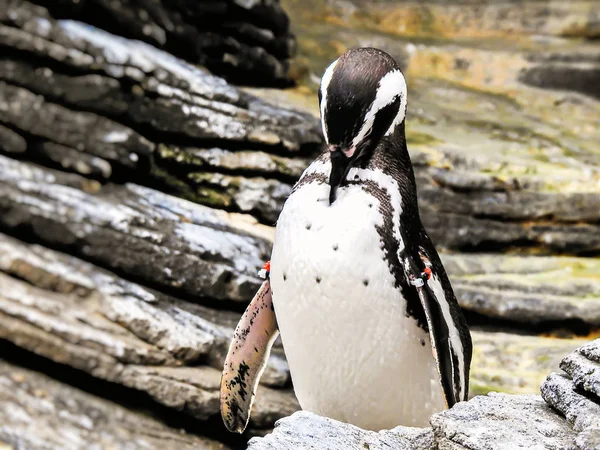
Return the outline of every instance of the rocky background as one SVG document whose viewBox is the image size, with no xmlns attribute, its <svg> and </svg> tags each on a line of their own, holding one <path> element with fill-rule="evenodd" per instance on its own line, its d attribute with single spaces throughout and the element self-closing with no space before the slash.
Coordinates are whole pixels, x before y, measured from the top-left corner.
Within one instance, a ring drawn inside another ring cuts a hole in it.
<svg viewBox="0 0 600 450">
<path fill-rule="evenodd" d="M 377 46 L 389 52 L 401 63 L 409 82 L 408 142 L 418 181 L 422 218 L 439 250 L 472 328 L 475 348 L 471 384 L 472 396 L 495 391 L 506 393 L 479 397 L 432 418 L 432 429 L 395 431 L 379 436 L 307 414 L 295 414 L 266 439 L 252 440 L 253 449 L 306 446 L 373 448 L 492 448 L 510 438 L 524 448 L 600 448 L 600 344 L 585 344 L 600 335 L 600 5 L 596 1 L 515 0 L 510 2 L 456 1 L 215 0 L 199 2 L 178 0 L 0 0 L 0 448 L 245 448 L 248 438 L 269 433 L 275 421 L 298 410 L 281 344 L 277 343 L 260 385 L 249 430 L 241 438 L 226 433 L 218 415 L 219 370 L 236 322 L 260 283 L 255 272 L 269 256 L 276 217 L 293 184 L 322 143 L 315 99 L 320 75 L 328 63 L 351 46 Z"/>
</svg>

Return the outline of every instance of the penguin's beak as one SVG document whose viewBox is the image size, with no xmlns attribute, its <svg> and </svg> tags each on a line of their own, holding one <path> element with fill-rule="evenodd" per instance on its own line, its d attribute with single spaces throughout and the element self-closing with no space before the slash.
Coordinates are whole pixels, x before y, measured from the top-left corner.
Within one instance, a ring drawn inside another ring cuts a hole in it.
<svg viewBox="0 0 600 450">
<path fill-rule="evenodd" d="M 351 165 L 352 158 L 347 156 L 340 148 L 330 151 L 331 166 L 331 170 L 329 182 L 330 186 L 330 204 L 334 202 L 336 198 L 336 189 L 345 179 Z"/>
</svg>

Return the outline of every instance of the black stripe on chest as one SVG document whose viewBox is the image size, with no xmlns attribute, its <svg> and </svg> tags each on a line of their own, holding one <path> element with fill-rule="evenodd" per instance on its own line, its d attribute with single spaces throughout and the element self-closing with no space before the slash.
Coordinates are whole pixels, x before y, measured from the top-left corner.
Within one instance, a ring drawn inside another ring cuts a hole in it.
<svg viewBox="0 0 600 450">
<path fill-rule="evenodd" d="M 406 316 L 412 318 L 416 321 L 419 328 L 428 331 L 426 316 L 415 288 L 412 288 L 408 281 L 402 264 L 399 258 L 399 243 L 393 232 L 394 228 L 393 219 L 393 214 L 399 214 L 392 205 L 391 197 L 387 190 L 371 180 L 355 180 L 347 182 L 350 186 L 352 184 L 358 185 L 367 193 L 379 201 L 379 210 L 384 222 L 382 226 L 375 226 L 376 230 L 380 237 L 381 247 L 384 253 L 384 258 L 395 281 L 394 287 L 400 290 L 406 302 Z"/>
</svg>

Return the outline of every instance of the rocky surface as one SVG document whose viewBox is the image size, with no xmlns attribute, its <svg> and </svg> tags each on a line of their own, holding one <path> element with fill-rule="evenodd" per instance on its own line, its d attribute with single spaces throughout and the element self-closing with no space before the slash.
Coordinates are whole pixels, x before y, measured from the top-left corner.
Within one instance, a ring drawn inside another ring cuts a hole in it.
<svg viewBox="0 0 600 450">
<path fill-rule="evenodd" d="M 152 183 L 196 201 L 232 210 L 251 212 L 272 224 L 299 168 L 297 162 L 291 162 L 288 169 L 284 155 L 313 153 L 321 141 L 318 122 L 308 115 L 270 105 L 229 85 L 225 81 L 149 45 L 110 34 L 78 22 L 56 20 L 42 7 L 14 0 L 8 9 L 0 8 L 0 47 L 7 49 L 0 59 L 0 107 L 2 135 L 11 136 L 0 147 L 5 151 L 98 179 L 132 177 Z M 232 161 L 219 162 L 234 150 L 246 150 L 246 154 L 256 152 L 256 167 L 231 167 Z"/>
<path fill-rule="evenodd" d="M 278 422 L 273 433 L 263 438 L 255 438 L 250 441 L 248 448 L 253 450 L 272 449 L 332 449 L 336 448 L 359 449 L 369 448 L 374 449 L 394 448 L 403 449 L 463 449 L 478 450 L 501 449 L 567 449 L 594 450 L 600 447 L 600 398 L 597 394 L 600 353 L 600 338 L 577 349 L 563 360 L 561 367 L 568 375 L 551 374 L 542 386 L 542 395 L 521 395 L 494 393 L 478 396 L 466 402 L 458 403 L 451 409 L 431 417 L 431 428 L 424 429 L 400 427 L 377 433 L 360 429 L 354 426 L 306 412 L 299 412 Z"/>
<path fill-rule="evenodd" d="M 152 47 L 68 21 L 55 21 L 44 8 L 14 0 L 9 14 L 0 15 L 0 44 L 11 50 L 0 63 L 0 103 L 7 140 L 6 151 L 100 179 L 134 177 L 197 202 L 233 211 L 249 212 L 265 224 L 273 224 L 292 184 L 321 142 L 317 118 L 270 105 Z M 402 57 L 410 79 L 410 105 L 419 105 L 409 111 L 409 144 L 416 167 L 424 222 L 437 244 L 451 249 L 489 251 L 508 249 L 590 255 L 600 250 L 598 222 L 598 153 L 593 143 L 600 137 L 592 119 L 600 113 L 599 103 L 592 98 L 548 89 L 545 95 L 518 80 L 525 68 L 567 58 L 571 49 L 565 43 L 530 49 L 516 49 L 523 64 L 512 61 L 513 54 L 483 47 L 457 50 L 455 46 L 420 45 L 391 37 L 381 38 L 361 28 L 346 45 L 376 45 Z M 306 7 L 294 12 L 304 52 L 328 35 L 329 43 L 352 34 L 347 27 L 306 19 Z M 311 59 L 309 68 L 315 76 L 344 48 L 325 46 L 322 56 Z M 592 65 L 600 53 L 597 45 L 585 44 L 581 50 Z M 310 110 L 315 111 L 316 96 L 310 89 Z M 70 123 L 78 123 L 79 133 L 66 132 Z M 20 107 L 37 112 L 23 117 Z M 507 70 L 511 78 L 499 76 Z"/>
<path fill-rule="evenodd" d="M 227 79 L 246 84 L 278 84 L 294 45 L 278 1 L 243 2 L 219 0 L 193 5 L 178 1 L 0 0 L 0 345 L 10 345 L 46 371 L 53 364 L 64 370 L 122 391 L 121 403 L 134 394 L 149 397 L 142 412 L 114 412 L 126 425 L 123 429 L 86 421 L 88 396 L 61 409 L 65 397 L 81 398 L 69 386 L 55 387 L 61 395 L 37 396 L 35 385 L 45 386 L 42 375 L 26 373 L 24 381 L 3 381 L 9 388 L 0 401 L 11 406 L 14 433 L 0 435 L 9 445 L 77 447 L 76 442 L 103 442 L 118 447 L 120 439 L 129 439 L 134 422 L 156 434 L 130 444 L 164 448 L 182 422 L 190 430 L 226 441 L 218 417 L 219 371 L 235 323 L 259 284 L 255 271 L 268 259 L 277 215 L 295 180 L 322 144 L 316 108 L 316 85 L 325 65 L 350 46 L 371 45 L 386 49 L 401 62 L 409 81 L 408 142 L 417 176 L 423 221 L 440 250 L 460 302 L 473 322 L 474 353 L 470 395 L 495 391 L 534 395 L 547 374 L 557 370 L 563 356 L 580 347 L 560 365 L 567 374 L 550 376 L 543 389 L 546 401 L 569 420 L 565 422 L 535 395 L 478 397 L 434 418 L 432 430 L 399 429 L 377 435 L 303 413 L 284 420 L 276 433 L 252 446 L 324 442 L 332 448 L 350 442 L 369 447 L 427 448 L 435 440 L 439 448 L 492 448 L 516 430 L 521 445 L 560 449 L 571 438 L 584 450 L 597 444 L 598 349 L 583 345 L 600 327 L 599 131 L 595 119 L 600 113 L 596 80 L 600 53 L 595 37 L 597 32 L 597 6 L 581 0 L 568 9 L 559 2 L 461 2 L 379 2 L 283 1 L 299 40 L 299 55 L 290 72 L 299 85 L 289 90 L 238 88 L 192 63 L 200 63 Z M 281 344 L 277 343 L 260 385 L 248 436 L 268 433 L 274 421 L 298 410 Z M 145 426 L 150 411 L 162 410 L 173 416 L 162 429 Z M 108 403 L 91 407 L 92 422 L 121 408 Z M 56 419 L 48 411 L 76 419 L 53 433 Z M 178 447 L 204 445 L 192 436 L 182 434 Z M 536 16 L 514 15 L 519 8 Z"/>
<path fill-rule="evenodd" d="M 228 79 L 243 84 L 266 85 L 289 85 L 288 71 L 289 61 L 295 50 L 295 38 L 290 34 L 288 16 L 277 1 L 262 0 L 258 1 L 213 0 L 209 2 L 161 1 L 128 1 L 115 2 L 107 0 L 38 0 L 34 2 L 49 9 L 53 16 L 62 19 L 76 19 L 127 37 L 144 41 L 194 63 L 202 65 Z"/>
<path fill-rule="evenodd" d="M 8 449 L 86 449 L 117 448 L 127 450 L 155 448 L 168 449 L 200 449 L 213 450 L 230 448 L 218 441 L 188 434 L 183 431 L 168 427 L 161 421 L 58 382 L 47 376 L 0 360 L 0 447 Z"/>
<path fill-rule="evenodd" d="M 578 449 L 587 450 L 592 450 L 600 448 L 600 338 L 579 348 L 568 356 L 561 362 L 560 367 L 566 373 L 560 374 L 554 373 L 550 375 L 542 386 L 542 397 L 553 407 L 565 416 L 567 420 L 578 434 L 575 441 Z"/>
<path fill-rule="evenodd" d="M 101 379 L 146 392 L 158 402 L 202 420 L 218 417 L 220 375 L 225 354 L 238 317 L 236 313 L 199 306 L 137 285 L 75 258 L 35 245 L 29 245 L 0 234 L 0 337 L 36 354 L 65 365 L 79 369 Z M 258 393 L 250 426 L 256 430 L 269 428 L 274 420 L 298 409 L 298 403 L 289 388 L 290 380 L 288 368 L 279 347 L 270 359 Z"/>
<path fill-rule="evenodd" d="M 287 0 L 283 4 L 294 17 L 294 29 L 300 41 L 296 75 L 305 86 L 288 95 L 288 100 L 305 106 L 301 92 L 314 92 L 320 74 L 329 62 L 346 49 L 357 46 L 374 46 L 386 50 L 400 62 L 408 78 L 409 90 L 407 124 L 408 147 L 415 165 L 424 223 L 437 244 L 460 250 L 486 250 L 515 249 L 549 253 L 597 254 L 599 233 L 597 227 L 599 163 L 596 142 L 600 139 L 594 118 L 600 114 L 596 83 L 588 82 L 597 73 L 600 59 L 600 47 L 596 41 L 544 38 L 542 28 L 519 35 L 513 28 L 493 37 L 472 37 L 463 20 L 455 36 L 433 31 L 434 38 L 407 32 L 384 33 L 383 17 L 398 17 L 389 24 L 414 19 L 421 31 L 432 10 L 464 12 L 473 10 L 490 32 L 492 24 L 510 24 L 514 28 L 519 18 L 524 18 L 523 7 L 540 10 L 531 26 L 537 28 L 547 15 L 550 23 L 573 20 L 593 29 L 599 11 L 597 2 L 579 2 L 586 7 L 568 7 L 570 19 L 561 12 L 567 7 L 557 2 L 520 1 L 497 4 L 486 2 L 419 2 L 363 2 L 359 1 L 329 2 L 313 0 L 308 10 L 301 1 Z M 405 10 L 420 10 L 421 22 Z M 488 15 L 490 10 L 500 9 L 511 14 Z M 378 20 L 377 10 L 386 9 Z"/>
<path fill-rule="evenodd" d="M 259 225 L 246 216 L 227 213 L 191 203 L 142 186 L 103 184 L 75 175 L 35 166 L 0 156 L 0 226 L 12 233 L 23 234 L 51 246 L 68 249 L 73 254 L 162 289 L 175 290 L 199 302 L 213 304 L 217 301 L 232 302 L 246 302 L 258 288 L 260 279 L 256 277 L 256 269 L 268 258 L 273 235 L 272 228 Z M 596 260 L 583 258 L 534 257 L 511 257 L 487 254 L 444 254 L 444 261 L 453 280 L 459 301 L 467 309 L 486 316 L 527 323 L 544 323 L 571 319 L 593 326 L 600 324 L 600 292 Z"/>
<path fill-rule="evenodd" d="M 301 411 L 277 422 L 275 432 L 263 438 L 250 440 L 248 449 L 252 450 L 263 449 L 274 450 L 297 449 L 361 449 L 380 450 L 393 448 L 399 450 L 427 450 L 431 448 L 433 443 L 433 436 L 431 430 L 406 427 L 400 427 L 387 431 L 375 432 L 361 429 L 355 426 L 313 414 L 309 412 Z"/>
<path fill-rule="evenodd" d="M 306 412 L 299 412 L 278 422 L 273 433 L 263 438 L 253 438 L 247 447 L 252 450 L 291 449 L 391 449 L 439 450 L 454 449 L 486 450 L 491 449 L 568 449 L 577 435 L 565 421 L 536 395 L 512 395 L 491 393 L 486 396 L 479 396 L 467 402 L 460 403 L 450 410 L 432 417 L 432 428 L 415 428 L 399 427 L 386 431 L 377 432 L 363 430 L 354 426 Z"/>
</svg>

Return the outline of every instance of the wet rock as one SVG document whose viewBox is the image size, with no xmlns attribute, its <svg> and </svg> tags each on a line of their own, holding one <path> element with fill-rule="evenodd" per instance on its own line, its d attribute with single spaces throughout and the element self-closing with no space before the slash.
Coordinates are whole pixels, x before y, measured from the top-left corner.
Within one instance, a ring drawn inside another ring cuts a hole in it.
<svg viewBox="0 0 600 450">
<path fill-rule="evenodd" d="M 71 386 L 58 382 L 43 374 L 22 368 L 0 360 L 0 402 L 3 406 L 0 410 L 0 445 L 6 448 L 33 448 L 43 450 L 49 450 L 59 448 L 78 449 L 101 448 L 118 448 L 130 450 L 154 448 L 171 449 L 169 448 L 217 450 L 230 448 L 218 441 L 189 434 L 179 429 L 172 428 L 142 412 L 136 411 L 97 397 Z"/>
<path fill-rule="evenodd" d="M 295 47 L 294 37 L 290 34 L 288 17 L 277 1 L 260 1 L 244 2 L 229 0 L 213 0 L 209 2 L 192 3 L 181 1 L 153 1 L 138 3 L 134 1 L 114 2 L 103 0 L 62 0 L 58 1 L 38 0 L 34 3 L 47 7 L 54 17 L 80 20 L 123 36 L 148 42 L 177 56 L 208 68 L 215 73 L 242 84 L 267 85 L 284 85 L 289 83 L 288 74 L 289 59 L 293 54 Z"/>
<path fill-rule="evenodd" d="M 217 416 L 221 368 L 239 314 L 200 306 L 137 285 L 75 258 L 35 245 L 28 245 L 0 234 L 0 337 L 20 347 L 56 362 L 84 371 L 95 377 L 148 393 L 157 402 L 204 420 Z M 289 370 L 281 355 L 281 349 L 276 349 L 268 364 L 254 407 L 251 426 L 255 430 L 268 429 L 274 421 L 297 410 L 298 404 L 289 388 Z"/>
<path fill-rule="evenodd" d="M 273 433 L 263 438 L 254 438 L 249 442 L 248 449 L 252 450 L 321 449 L 332 449 L 381 450 L 391 448 L 401 450 L 427 450 L 433 447 L 433 437 L 430 429 L 424 429 L 405 427 L 398 427 L 391 430 L 376 432 L 364 430 L 352 425 L 304 411 L 301 411 L 277 422 Z"/>
</svg>

